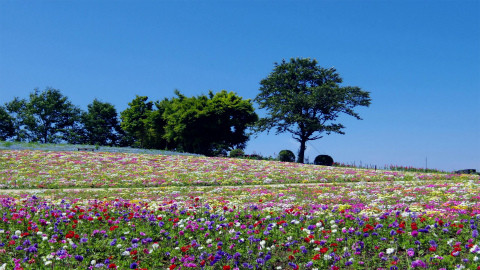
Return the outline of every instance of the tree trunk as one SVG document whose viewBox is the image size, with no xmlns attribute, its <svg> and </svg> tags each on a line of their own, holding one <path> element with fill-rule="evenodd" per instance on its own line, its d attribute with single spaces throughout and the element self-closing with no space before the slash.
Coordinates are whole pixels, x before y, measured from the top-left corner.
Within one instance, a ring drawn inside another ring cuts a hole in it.
<svg viewBox="0 0 480 270">
<path fill-rule="evenodd" d="M 304 156 L 306 148 L 306 143 L 307 139 L 306 138 L 302 138 L 300 141 L 300 147 L 297 160 L 297 163 L 304 163 Z"/>
</svg>

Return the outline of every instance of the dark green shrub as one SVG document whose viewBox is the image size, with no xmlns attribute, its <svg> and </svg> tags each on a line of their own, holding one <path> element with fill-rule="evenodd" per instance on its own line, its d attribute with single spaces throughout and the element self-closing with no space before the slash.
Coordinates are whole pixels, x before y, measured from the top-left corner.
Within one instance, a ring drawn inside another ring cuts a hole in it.
<svg viewBox="0 0 480 270">
<path fill-rule="evenodd" d="M 243 157 L 245 154 L 243 150 L 241 149 L 234 149 L 230 151 L 229 156 L 230 157 L 235 158 L 239 157 Z"/>
<path fill-rule="evenodd" d="M 295 160 L 295 156 L 293 152 L 289 150 L 281 150 L 278 157 L 280 161 L 285 162 L 294 162 Z"/>
<path fill-rule="evenodd" d="M 314 163 L 316 165 L 321 165 L 328 166 L 332 166 L 334 162 L 332 157 L 328 155 L 319 155 L 315 158 Z"/>
</svg>

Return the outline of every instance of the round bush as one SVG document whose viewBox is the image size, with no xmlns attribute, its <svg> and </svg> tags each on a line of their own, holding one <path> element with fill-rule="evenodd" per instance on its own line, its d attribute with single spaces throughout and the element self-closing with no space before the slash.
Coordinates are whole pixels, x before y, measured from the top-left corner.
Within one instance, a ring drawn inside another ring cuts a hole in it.
<svg viewBox="0 0 480 270">
<path fill-rule="evenodd" d="M 230 157 L 234 158 L 239 157 L 243 157 L 245 153 L 244 152 L 242 149 L 234 149 L 230 151 L 229 156 Z"/>
<path fill-rule="evenodd" d="M 314 163 L 316 165 L 321 165 L 328 166 L 332 166 L 334 162 L 332 157 L 328 155 L 319 155 L 315 158 Z"/>
<path fill-rule="evenodd" d="M 283 162 L 294 162 L 295 160 L 295 156 L 293 152 L 289 150 L 281 150 L 279 153 L 279 160 Z"/>
</svg>

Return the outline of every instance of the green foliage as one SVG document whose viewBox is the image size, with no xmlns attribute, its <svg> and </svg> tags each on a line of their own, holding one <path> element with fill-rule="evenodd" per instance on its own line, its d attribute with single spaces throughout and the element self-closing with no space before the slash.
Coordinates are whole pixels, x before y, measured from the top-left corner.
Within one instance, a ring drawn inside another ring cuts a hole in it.
<svg viewBox="0 0 480 270">
<path fill-rule="evenodd" d="M 23 127 L 22 121 L 22 117 L 26 109 L 26 103 L 27 103 L 25 99 L 20 99 L 16 97 L 11 101 L 6 103 L 4 108 L 9 115 L 12 121 L 14 131 L 11 139 L 15 141 L 23 141 L 27 140 L 27 131 Z"/>
<path fill-rule="evenodd" d="M 10 115 L 4 106 L 0 106 L 0 140 L 6 140 L 14 136 L 15 131 L 14 120 Z"/>
<path fill-rule="evenodd" d="M 334 163 L 334 161 L 332 157 L 328 155 L 319 155 L 315 158 L 314 163 L 316 165 L 332 166 Z"/>
<path fill-rule="evenodd" d="M 233 158 L 242 157 L 245 155 L 244 151 L 241 149 L 234 149 L 230 151 L 229 156 L 229 157 Z"/>
<path fill-rule="evenodd" d="M 246 132 L 247 127 L 253 124 L 258 119 L 250 100 L 245 100 L 233 93 L 224 90 L 214 95 L 211 91 L 208 97 L 204 95 L 193 97 L 186 97 L 178 91 L 175 92 L 177 97 L 170 100 L 168 105 L 165 106 L 163 117 L 166 121 L 164 137 L 172 148 L 173 145 L 177 150 L 211 156 L 224 155 L 232 149 L 236 148 L 243 149 L 249 136 Z"/>
<path fill-rule="evenodd" d="M 278 158 L 280 161 L 285 162 L 294 162 L 295 160 L 295 156 L 293 152 L 289 150 L 281 150 L 279 153 Z"/>
<path fill-rule="evenodd" d="M 30 141 L 44 143 L 57 143 L 63 140 L 69 140 L 73 133 L 77 130 L 80 118 L 81 111 L 69 101 L 67 97 L 63 96 L 58 89 L 48 88 L 41 92 L 37 89 L 29 95 L 29 100 L 21 100 L 17 98 L 6 105 L 7 109 L 16 115 L 17 122 L 15 124 L 17 131 L 16 140 L 23 140 L 27 139 Z"/>
<path fill-rule="evenodd" d="M 306 58 L 292 58 L 289 63 L 284 60 L 279 64 L 275 63 L 274 69 L 265 79 L 261 80 L 260 92 L 255 99 L 261 109 L 267 109 L 267 117 L 260 119 L 257 125 L 257 132 L 266 131 L 276 128 L 276 134 L 287 132 L 291 133 L 294 139 L 301 143 L 297 162 L 303 163 L 307 141 L 322 138 L 324 134 L 336 133 L 343 134 L 344 126 L 336 121 L 339 115 L 344 114 L 360 119 L 360 115 L 353 110 L 356 106 L 369 106 L 370 102 L 369 92 L 363 91 L 358 87 L 341 87 L 342 79 L 334 68 L 325 69 L 317 65 L 317 61 Z"/>
<path fill-rule="evenodd" d="M 143 148 L 147 146 L 148 136 L 148 119 L 153 110 L 152 111 L 153 104 L 151 101 L 147 102 L 148 97 L 144 96 L 139 96 L 137 95 L 135 99 L 132 100 L 132 102 L 128 103 L 129 107 L 120 113 L 121 122 L 120 126 L 134 141 L 134 145 Z"/>
<path fill-rule="evenodd" d="M 116 109 L 112 104 L 100 102 L 96 98 L 92 103 L 88 105 L 88 111 L 82 114 L 82 120 L 84 136 L 84 141 L 81 142 L 92 145 L 107 145 L 111 146 L 118 145 L 122 131 L 117 117 L 118 115 Z"/>
</svg>

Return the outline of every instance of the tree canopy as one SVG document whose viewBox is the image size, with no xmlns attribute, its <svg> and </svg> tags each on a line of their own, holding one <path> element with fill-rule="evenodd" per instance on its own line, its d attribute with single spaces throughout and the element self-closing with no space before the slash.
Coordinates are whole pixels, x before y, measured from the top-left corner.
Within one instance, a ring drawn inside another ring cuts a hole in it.
<svg viewBox="0 0 480 270">
<path fill-rule="evenodd" d="M 145 147 L 147 146 L 148 136 L 147 121 L 152 111 L 153 106 L 153 102 L 149 101 L 147 103 L 148 97 L 146 96 L 137 96 L 129 104 L 128 102 L 129 107 L 120 113 L 121 123 L 121 127 L 127 134 L 127 135 L 132 137 L 135 141 L 134 146 Z"/>
<path fill-rule="evenodd" d="M 320 139 L 325 134 L 335 133 L 344 134 L 344 126 L 335 120 L 342 114 L 350 115 L 360 120 L 359 114 L 352 109 L 358 106 L 369 106 L 371 101 L 369 92 L 363 91 L 358 87 L 352 86 L 340 86 L 342 79 L 335 68 L 324 68 L 319 66 L 317 60 L 306 58 L 293 58 L 288 62 L 283 60 L 280 64 L 276 63 L 272 72 L 260 82 L 260 92 L 255 99 L 261 109 L 266 109 L 267 116 L 258 120 L 257 131 L 269 131 L 275 127 L 277 134 L 287 132 L 292 134 L 292 137 L 300 143 L 300 147 L 297 162 L 303 163 L 307 141 Z"/>
<path fill-rule="evenodd" d="M 164 119 L 166 120 L 165 131 L 165 137 L 170 144 L 183 151 L 208 155 L 211 156 L 223 154 L 224 156 L 229 151 L 235 148 L 243 149 L 250 136 L 245 132 L 249 126 L 253 125 L 258 118 L 250 100 L 244 100 L 233 92 L 228 92 L 224 90 L 215 94 L 210 91 L 208 96 L 202 95 L 195 97 L 186 97 L 176 90 L 177 97 L 171 99 L 164 113 Z"/>
<path fill-rule="evenodd" d="M 63 140 L 68 142 L 71 131 L 79 121 L 81 110 L 72 104 L 65 95 L 64 97 L 58 89 L 48 88 L 43 91 L 36 89 L 30 95 L 28 100 L 15 98 L 12 102 L 6 104 L 7 110 L 15 115 L 16 140 L 26 140 L 44 143 L 57 143 Z"/>
<path fill-rule="evenodd" d="M 6 140 L 14 136 L 15 129 L 14 124 L 14 119 L 10 115 L 4 106 L 0 106 L 0 140 Z"/>
<path fill-rule="evenodd" d="M 90 105 L 89 103 L 87 112 L 82 113 L 81 121 L 83 125 L 84 139 L 85 143 L 90 144 L 107 145 L 111 146 L 118 145 L 122 131 L 120 128 L 117 111 L 113 105 L 109 103 L 105 103 L 95 99 Z"/>
</svg>

